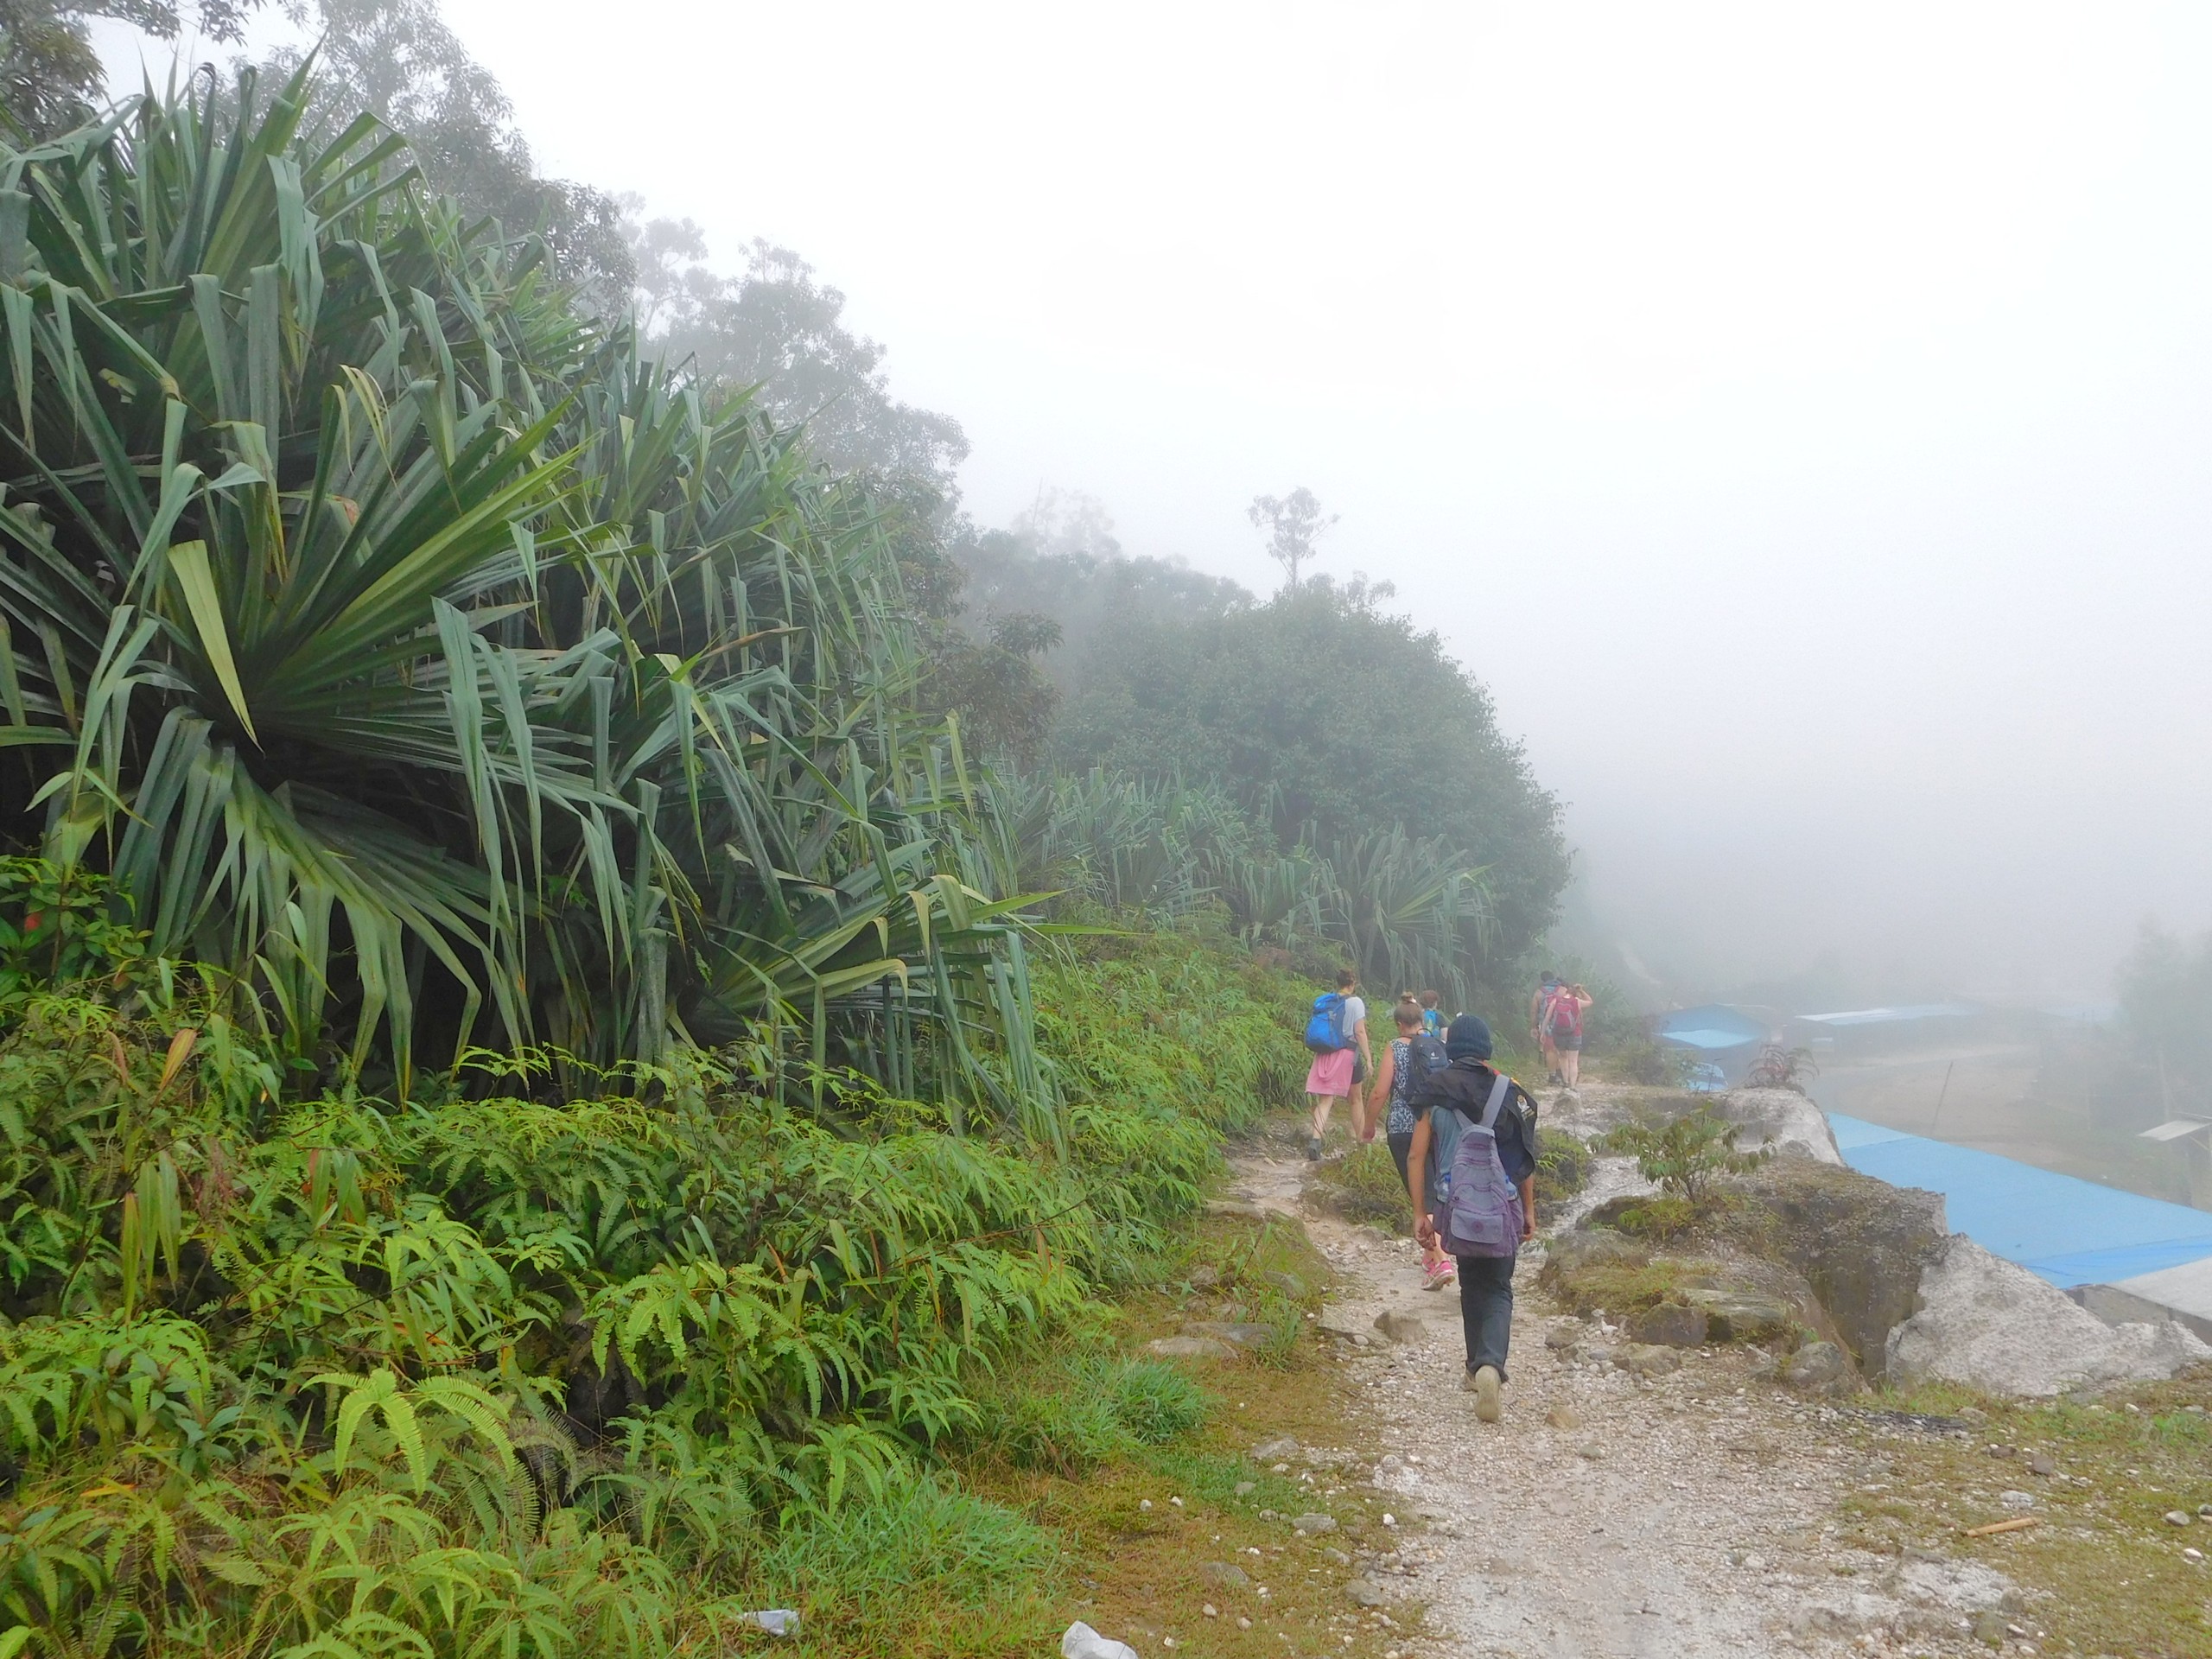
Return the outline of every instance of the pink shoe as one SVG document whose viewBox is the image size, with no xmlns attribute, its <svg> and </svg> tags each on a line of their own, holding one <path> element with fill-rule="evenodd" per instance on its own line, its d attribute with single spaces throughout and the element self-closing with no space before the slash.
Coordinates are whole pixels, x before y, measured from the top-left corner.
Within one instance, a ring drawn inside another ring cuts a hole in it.
<svg viewBox="0 0 2212 1659">
<path fill-rule="evenodd" d="M 1457 1272 L 1454 1265 L 1447 1259 L 1438 1262 L 1425 1270 L 1423 1289 L 1429 1291 L 1438 1291 L 1452 1281 Z"/>
</svg>

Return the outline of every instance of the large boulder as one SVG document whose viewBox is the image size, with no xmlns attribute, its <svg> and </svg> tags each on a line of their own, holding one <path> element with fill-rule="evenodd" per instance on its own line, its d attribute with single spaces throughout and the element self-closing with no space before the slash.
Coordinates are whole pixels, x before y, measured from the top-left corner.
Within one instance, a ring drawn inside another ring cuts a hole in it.
<svg viewBox="0 0 2212 1659">
<path fill-rule="evenodd" d="M 1717 1106 L 1721 1116 L 1738 1128 L 1738 1148 L 1745 1151 L 1767 1150 L 1778 1156 L 1801 1156 L 1827 1166 L 1840 1166 L 1844 1162 L 1824 1114 L 1808 1096 L 1792 1089 L 1739 1089 L 1719 1096 Z"/>
<path fill-rule="evenodd" d="M 1849 1169 L 1802 1158 L 1775 1159 L 1738 1184 L 1739 1199 L 1721 1224 L 1749 1252 L 1786 1262 L 1806 1280 L 1847 1347 L 1867 1376 L 1879 1376 L 1886 1362 L 1891 1332 L 1916 1313 L 1923 1271 L 1948 1234 L 1941 1194 L 1895 1186 Z"/>
<path fill-rule="evenodd" d="M 2188 1365 L 2212 1358 L 2212 1349 L 2176 1321 L 2109 1325 L 2029 1270 L 1997 1257 L 1961 1234 L 1944 1238 L 1931 1254 L 1919 1282 L 1916 1312 L 1897 1325 L 1886 1340 L 1887 1374 L 1895 1382 L 1942 1381 L 1964 1384 L 1992 1394 L 2041 1396 L 2108 1382 L 2168 1376 Z"/>
</svg>

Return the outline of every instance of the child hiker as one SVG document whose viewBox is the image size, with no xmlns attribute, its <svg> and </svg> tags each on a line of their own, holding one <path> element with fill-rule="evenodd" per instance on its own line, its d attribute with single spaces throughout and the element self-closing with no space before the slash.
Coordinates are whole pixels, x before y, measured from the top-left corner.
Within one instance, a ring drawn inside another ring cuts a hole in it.
<svg viewBox="0 0 2212 1659">
<path fill-rule="evenodd" d="M 1373 1086 L 1373 1097 L 1387 1101 L 1386 1140 L 1402 1180 L 1407 1180 L 1409 1153 L 1418 1119 L 1408 1097 L 1414 1080 L 1427 1071 L 1442 1069 L 1448 1062 L 1442 1044 L 1426 1033 L 1423 1008 L 1410 996 L 1400 999 L 1392 1012 L 1397 1035 L 1385 1046 Z M 1425 1290 L 1439 1290 L 1451 1281 L 1455 1268 L 1433 1236 L 1421 1243 Z"/>
<path fill-rule="evenodd" d="M 1464 1014 L 1450 1022 L 1446 1039 L 1447 1068 L 1416 1076 L 1409 1098 L 1417 1119 L 1408 1153 L 1408 1185 L 1418 1236 L 1426 1246 L 1433 1238 L 1457 1260 L 1466 1356 L 1464 1387 L 1476 1394 L 1476 1417 L 1493 1424 L 1500 1419 L 1513 1305 L 1511 1282 L 1519 1244 L 1533 1238 L 1535 1231 L 1534 1103 L 1522 1085 L 1491 1066 L 1492 1035 L 1481 1018 Z M 1433 1171 L 1446 1174 L 1441 1192 L 1432 1183 Z"/>
</svg>

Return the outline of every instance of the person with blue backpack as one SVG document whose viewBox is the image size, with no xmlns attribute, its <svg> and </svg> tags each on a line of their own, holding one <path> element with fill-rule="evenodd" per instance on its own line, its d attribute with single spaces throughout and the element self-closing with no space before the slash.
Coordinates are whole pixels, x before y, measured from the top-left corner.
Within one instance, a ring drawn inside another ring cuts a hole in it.
<svg viewBox="0 0 2212 1659">
<path fill-rule="evenodd" d="M 1522 1086 L 1491 1065 L 1492 1033 L 1479 1016 L 1461 1014 L 1446 1029 L 1446 1068 L 1418 1075 L 1408 1096 L 1416 1121 L 1408 1155 L 1407 1179 L 1417 1236 L 1425 1246 L 1433 1240 L 1457 1262 L 1466 1357 L 1463 1387 L 1476 1394 L 1475 1415 L 1484 1423 L 1500 1421 L 1513 1308 L 1512 1279 L 1519 1246 L 1535 1236 L 1535 1102 Z"/>
<path fill-rule="evenodd" d="M 1337 1098 L 1347 1099 L 1355 1137 L 1371 1140 L 1371 1131 L 1363 1121 L 1359 1084 L 1373 1065 L 1365 1026 L 1365 1003 L 1357 995 L 1357 973 L 1348 969 L 1338 972 L 1336 990 L 1316 996 L 1305 1033 L 1305 1042 L 1314 1056 L 1306 1085 L 1312 1114 L 1307 1157 L 1315 1161 L 1321 1157 L 1331 1111 Z"/>
</svg>

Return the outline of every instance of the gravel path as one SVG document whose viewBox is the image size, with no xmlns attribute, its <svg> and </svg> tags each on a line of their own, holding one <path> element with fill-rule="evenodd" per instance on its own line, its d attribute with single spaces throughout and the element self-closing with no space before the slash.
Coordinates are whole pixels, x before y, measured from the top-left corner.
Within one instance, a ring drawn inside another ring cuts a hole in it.
<svg viewBox="0 0 2212 1659">
<path fill-rule="evenodd" d="M 1426 1526 L 1395 1551 L 1358 1563 L 1386 1598 L 1427 1605 L 1417 1636 L 1402 1618 L 1403 1655 L 1512 1656 L 1514 1659 L 1721 1659 L 1769 1653 L 1946 1654 L 1988 1651 L 1973 1641 L 1976 1618 L 2018 1603 L 2000 1578 L 1969 1564 L 1871 1554 L 1846 1547 L 1836 1516 L 1840 1495 L 1887 1473 L 1873 1446 L 1833 1407 L 1805 1402 L 1750 1375 L 1751 1355 L 1723 1348 L 1688 1352 L 1682 1370 L 1649 1382 L 1546 1342 L 1548 1334 L 1603 1340 L 1602 1327 L 1554 1314 L 1534 1288 L 1541 1245 L 1522 1255 L 1504 1421 L 1478 1425 L 1459 1383 L 1464 1366 L 1456 1289 L 1424 1293 L 1411 1243 L 1308 1210 L 1300 1198 L 1304 1163 L 1262 1153 L 1238 1158 L 1236 1196 L 1300 1219 L 1338 1274 L 1340 1296 L 1319 1322 L 1374 1411 L 1348 1446 L 1305 1450 L 1320 1465 L 1356 1461 Z M 1421 1322 L 1398 1344 L 1370 1333 L 1384 1314 Z M 1622 1172 L 1599 1166 L 1604 1185 L 1618 1191 Z"/>
</svg>

